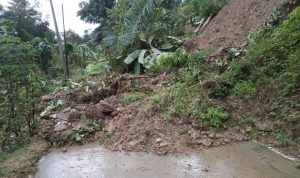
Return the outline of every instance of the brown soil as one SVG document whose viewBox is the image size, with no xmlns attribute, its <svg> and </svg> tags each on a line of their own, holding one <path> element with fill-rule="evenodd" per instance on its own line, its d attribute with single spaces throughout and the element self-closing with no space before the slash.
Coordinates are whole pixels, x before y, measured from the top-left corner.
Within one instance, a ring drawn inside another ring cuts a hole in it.
<svg viewBox="0 0 300 178">
<path fill-rule="evenodd" d="M 83 95 L 82 90 L 88 88 L 94 88 L 89 93 L 104 91 L 102 87 L 98 86 L 89 87 L 89 85 L 83 85 L 67 92 L 63 91 L 44 96 L 41 104 L 41 108 L 45 108 L 49 102 L 59 99 L 65 100 L 66 104 L 63 108 L 53 111 L 46 116 L 42 118 L 38 130 L 46 139 L 52 143 L 61 144 L 72 144 L 74 141 L 74 135 L 79 132 L 73 128 L 79 127 L 83 129 L 87 129 L 91 127 L 91 122 L 96 121 L 101 127 L 102 131 L 95 134 L 82 133 L 83 139 L 79 142 L 83 143 L 93 141 L 100 141 L 108 148 L 113 150 L 142 151 L 148 151 L 162 154 L 178 152 L 182 152 L 188 149 L 195 149 L 199 150 L 205 148 L 224 145 L 234 141 L 243 141 L 251 139 L 238 128 L 232 128 L 227 130 L 216 132 L 211 128 L 199 129 L 195 120 L 185 117 L 178 117 L 168 121 L 163 111 L 153 105 L 151 99 L 153 95 L 161 90 L 167 90 L 169 81 L 169 77 L 164 75 L 154 76 L 145 76 L 137 77 L 128 75 L 114 78 L 104 79 L 96 83 L 118 92 L 116 95 L 107 96 L 106 98 L 99 97 L 97 101 L 96 97 L 88 103 L 83 103 L 78 99 Z M 141 92 L 145 93 L 145 98 L 139 99 L 126 105 L 122 101 L 122 96 L 136 93 Z M 110 84 L 114 85 L 115 88 L 110 88 Z M 111 81 L 106 84 L 105 81 Z"/>
<path fill-rule="evenodd" d="M 195 49 L 214 48 L 216 51 L 215 55 L 221 53 L 225 50 L 229 48 L 244 48 L 246 45 L 246 38 L 249 32 L 253 32 L 257 29 L 264 25 L 265 22 L 269 19 L 271 14 L 276 8 L 279 5 L 284 1 L 282 0 L 230 0 L 228 4 L 223 7 L 218 13 L 210 22 L 202 32 L 191 41 L 185 45 L 187 49 Z"/>
<path fill-rule="evenodd" d="M 65 145 L 70 145 L 76 143 L 82 144 L 97 141 L 112 150 L 141 151 L 151 152 L 159 154 L 178 153 L 195 150 L 200 150 L 212 147 L 216 147 L 236 142 L 246 141 L 253 138 L 273 147 L 277 148 L 289 155 L 299 157 L 299 145 L 292 145 L 284 149 L 273 137 L 247 133 L 245 124 L 222 129 L 215 129 L 211 127 L 199 128 L 197 120 L 188 117 L 183 114 L 170 119 L 163 110 L 155 106 L 152 102 L 151 97 L 161 91 L 168 91 L 170 85 L 169 77 L 164 75 L 152 76 L 141 76 L 121 75 L 116 77 L 104 78 L 92 84 L 83 84 L 76 88 L 65 91 L 61 91 L 44 96 L 41 102 L 41 110 L 47 106 L 52 101 L 63 99 L 66 103 L 64 107 L 51 112 L 46 116 L 41 118 L 40 124 L 37 130 L 52 144 Z M 106 92 L 113 89 L 115 94 L 109 95 L 104 99 L 100 93 L 98 99 L 95 98 L 87 103 L 80 100 L 81 95 L 85 95 L 87 88 L 89 93 Z M 245 113 L 258 111 L 249 108 L 245 102 L 245 106 L 241 106 L 243 109 L 230 110 L 231 118 L 237 120 Z M 273 129 L 266 119 L 256 121 L 262 124 L 257 129 L 260 129 L 265 133 L 270 133 Z M 137 94 L 144 93 L 144 97 L 138 99 L 130 102 L 124 102 L 124 96 L 128 96 Z M 93 133 L 83 132 L 79 131 L 84 129 L 88 130 L 93 127 L 93 122 L 95 122 L 101 127 L 101 131 Z M 81 139 L 76 141 L 76 134 L 80 135 Z M 258 108 L 263 106 L 254 106 Z"/>
</svg>

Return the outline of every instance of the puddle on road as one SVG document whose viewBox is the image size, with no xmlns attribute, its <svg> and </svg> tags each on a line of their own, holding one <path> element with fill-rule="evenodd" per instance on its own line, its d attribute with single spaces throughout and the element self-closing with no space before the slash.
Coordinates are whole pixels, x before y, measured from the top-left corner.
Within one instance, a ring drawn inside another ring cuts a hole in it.
<svg viewBox="0 0 300 178">
<path fill-rule="evenodd" d="M 251 178 L 255 177 L 274 178 L 300 178 L 300 170 L 293 167 L 291 162 L 270 151 L 256 143 L 252 142 L 246 143 L 240 143 L 222 147 L 205 150 L 199 153 L 195 153 L 164 156 L 158 156 L 153 154 L 125 152 L 112 152 L 98 145 L 94 144 L 72 147 L 68 151 L 67 153 L 63 153 L 59 150 L 54 150 L 39 161 L 39 171 L 34 178 L 176 178 L 191 177 L 212 178 L 216 177 L 229 178 Z"/>
</svg>

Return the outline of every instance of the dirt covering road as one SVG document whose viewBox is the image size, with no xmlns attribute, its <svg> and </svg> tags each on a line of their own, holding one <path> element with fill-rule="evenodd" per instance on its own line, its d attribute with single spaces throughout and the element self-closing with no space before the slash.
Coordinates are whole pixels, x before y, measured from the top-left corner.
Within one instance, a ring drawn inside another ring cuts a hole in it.
<svg viewBox="0 0 300 178">
<path fill-rule="evenodd" d="M 197 124 L 197 120 L 184 117 L 175 117 L 170 120 L 166 119 L 165 113 L 161 110 L 153 105 L 151 98 L 158 92 L 162 90 L 168 90 L 169 84 L 169 77 L 164 75 L 154 76 L 142 76 L 138 77 L 129 75 L 121 75 L 114 78 L 106 78 L 92 84 L 83 85 L 72 90 L 62 91 L 44 96 L 41 105 L 42 111 L 56 101 L 61 100 L 65 102 L 64 106 L 50 112 L 41 118 L 41 123 L 38 129 L 41 135 L 44 135 L 49 142 L 60 145 L 71 144 L 75 142 L 80 143 L 99 141 L 107 148 L 114 150 L 139 151 L 154 152 L 158 154 L 163 154 L 184 152 L 190 150 L 200 150 L 211 147 L 216 147 L 234 142 L 246 141 L 250 139 L 239 127 L 222 130 L 217 131 L 210 127 L 199 129 Z M 89 132 L 93 127 L 93 122 L 101 127 L 98 132 L 93 133 Z M 131 102 L 125 100 L 129 100 L 133 98 Z"/>
</svg>

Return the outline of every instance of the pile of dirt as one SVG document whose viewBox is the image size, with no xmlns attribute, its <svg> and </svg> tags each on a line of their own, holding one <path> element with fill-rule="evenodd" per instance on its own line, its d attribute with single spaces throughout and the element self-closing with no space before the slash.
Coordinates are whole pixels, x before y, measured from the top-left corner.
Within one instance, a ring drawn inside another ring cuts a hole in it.
<svg viewBox="0 0 300 178">
<path fill-rule="evenodd" d="M 152 96 L 156 96 L 160 92 L 167 92 L 170 88 L 170 77 L 165 75 L 151 76 L 142 76 L 120 75 L 113 77 L 107 77 L 95 82 L 88 82 L 84 84 L 77 85 L 75 88 L 56 92 L 43 97 L 40 106 L 41 112 L 54 103 L 59 100 L 63 100 L 65 104 L 61 107 L 53 109 L 41 118 L 37 129 L 41 135 L 52 144 L 61 146 L 75 144 L 84 144 L 90 142 L 99 142 L 109 149 L 116 151 L 124 150 L 129 151 L 141 151 L 152 152 L 157 154 L 180 153 L 190 151 L 200 150 L 212 147 L 216 147 L 236 142 L 248 141 L 253 138 L 272 147 L 278 148 L 286 154 L 296 157 L 299 156 L 298 145 L 292 145 L 288 147 L 282 147 L 274 137 L 254 134 L 249 133 L 244 125 L 239 124 L 235 126 L 222 128 L 217 129 L 209 126 L 205 127 L 200 127 L 197 119 L 190 118 L 183 113 L 181 116 L 175 116 L 170 119 L 163 109 L 158 107 L 153 102 Z M 267 121 L 263 120 L 258 123 L 258 129 L 263 133 L 269 133 L 274 129 Z M 245 112 L 236 110 L 230 117 L 238 119 L 238 117 L 233 115 Z M 124 102 L 124 98 L 136 98 L 129 102 Z M 246 113 L 247 107 L 242 106 Z"/>
<path fill-rule="evenodd" d="M 205 28 L 202 32 L 191 41 L 185 45 L 187 49 L 196 49 L 213 48 L 217 50 L 213 55 L 217 55 L 225 51 L 230 48 L 236 48 L 240 49 L 246 47 L 246 37 L 249 32 L 253 32 L 257 29 L 264 25 L 264 24 L 270 17 L 272 13 L 284 0 L 230 0 L 227 5 L 224 6 Z"/>
<path fill-rule="evenodd" d="M 238 128 L 233 128 L 222 131 L 215 132 L 212 128 L 199 129 L 196 120 L 184 117 L 176 117 L 171 120 L 167 120 L 165 113 L 152 104 L 151 96 L 162 90 L 167 90 L 169 86 L 169 77 L 164 75 L 154 76 L 139 76 L 121 75 L 121 76 L 105 78 L 94 83 L 88 83 L 69 90 L 61 91 L 50 94 L 43 97 L 40 106 L 41 112 L 57 101 L 62 99 L 65 103 L 63 107 L 54 109 L 41 117 L 40 124 L 37 130 L 51 143 L 61 145 L 76 143 L 83 143 L 95 141 L 99 141 L 112 150 L 143 151 L 153 152 L 160 154 L 183 152 L 191 149 L 198 150 L 205 148 L 224 145 L 234 141 L 243 141 L 251 139 L 244 132 Z M 122 101 L 123 96 L 141 92 L 145 93 L 145 98 L 139 99 L 129 104 L 125 105 Z M 95 129 L 95 124 L 100 126 L 99 130 Z"/>
<path fill-rule="evenodd" d="M 40 118 L 40 123 L 37 129 L 39 133 L 45 137 L 49 142 L 61 145 L 75 141 L 83 142 L 96 140 L 98 137 L 93 134 L 99 130 L 103 129 L 107 121 L 118 115 L 122 110 L 122 105 L 118 96 L 120 93 L 143 92 L 154 92 L 159 91 L 162 86 L 168 84 L 163 81 L 169 77 L 165 76 L 141 76 L 121 75 L 116 77 L 107 77 L 95 82 L 88 82 L 84 84 L 78 84 L 72 89 L 68 89 L 49 94 L 42 97 L 39 107 L 41 113 Z M 56 103 L 64 103 L 59 106 Z M 59 107 L 54 107 L 56 105 Z"/>
</svg>

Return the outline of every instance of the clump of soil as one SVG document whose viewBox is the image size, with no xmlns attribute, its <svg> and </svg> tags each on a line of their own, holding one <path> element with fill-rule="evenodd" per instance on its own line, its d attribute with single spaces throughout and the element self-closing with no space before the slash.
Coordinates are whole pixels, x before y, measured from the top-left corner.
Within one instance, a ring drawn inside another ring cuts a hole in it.
<svg viewBox="0 0 300 178">
<path fill-rule="evenodd" d="M 253 32 L 257 29 L 264 25 L 264 24 L 270 17 L 272 13 L 284 0 L 230 0 L 218 13 L 210 22 L 202 32 L 185 46 L 189 49 L 197 49 L 212 48 L 216 49 L 215 55 L 224 52 L 224 50 L 231 48 L 236 48 L 240 49 L 246 47 L 246 37 L 249 32 Z"/>
</svg>

